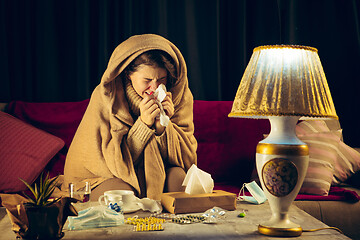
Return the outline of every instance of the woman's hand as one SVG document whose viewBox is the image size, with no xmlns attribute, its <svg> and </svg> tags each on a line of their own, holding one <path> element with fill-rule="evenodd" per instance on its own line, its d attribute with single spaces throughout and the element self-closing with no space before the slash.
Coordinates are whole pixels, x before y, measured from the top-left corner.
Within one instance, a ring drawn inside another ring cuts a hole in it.
<svg viewBox="0 0 360 240">
<path fill-rule="evenodd" d="M 157 104 L 155 100 L 150 96 L 145 96 L 139 105 L 140 111 L 140 119 L 149 127 L 153 127 L 151 126 L 155 125 L 155 131 L 157 135 L 161 135 L 164 131 L 165 127 L 160 124 L 160 122 L 159 118 L 155 118 L 160 114 L 160 108 Z M 162 105 L 165 112 L 168 117 L 171 118 L 174 114 L 174 105 L 172 101 L 172 96 L 171 92 L 166 92 L 166 96 L 162 102 Z"/>
<path fill-rule="evenodd" d="M 167 116 L 170 118 L 174 115 L 174 105 L 172 101 L 172 93 L 170 92 L 166 92 L 166 96 L 163 101 L 162 104 L 162 105 Z"/>
<path fill-rule="evenodd" d="M 171 118 L 174 114 L 174 105 L 172 101 L 172 96 L 171 92 L 166 92 L 166 96 L 162 102 L 162 105 L 165 112 L 168 117 Z M 155 121 L 155 129 L 156 135 L 160 135 L 164 132 L 165 128 L 165 127 L 160 124 L 160 120 L 158 117 Z"/>
<path fill-rule="evenodd" d="M 140 111 L 140 118 L 148 127 L 152 127 L 154 124 L 156 116 L 159 115 L 160 111 L 160 109 L 159 107 L 153 98 L 149 96 L 145 96 L 142 100 L 139 105 Z"/>
</svg>

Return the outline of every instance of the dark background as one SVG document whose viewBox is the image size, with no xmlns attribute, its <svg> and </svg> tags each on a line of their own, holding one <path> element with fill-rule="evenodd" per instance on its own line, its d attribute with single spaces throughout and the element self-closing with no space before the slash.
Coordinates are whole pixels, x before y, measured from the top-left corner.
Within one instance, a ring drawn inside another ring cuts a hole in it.
<svg viewBox="0 0 360 240">
<path fill-rule="evenodd" d="M 345 144 L 360 147 L 359 107 L 360 99 L 360 78 L 358 74 L 360 66 L 360 0 L 121 0 L 0 0 L 0 103 L 15 100 L 39 102 L 77 101 L 89 98 L 92 91 L 99 82 L 112 52 L 117 45 L 132 35 L 146 33 L 156 33 L 168 38 L 181 50 L 187 62 L 190 87 L 196 100 L 233 100 L 238 86 L 254 47 L 272 44 L 296 44 L 317 47 L 344 133 Z"/>
</svg>

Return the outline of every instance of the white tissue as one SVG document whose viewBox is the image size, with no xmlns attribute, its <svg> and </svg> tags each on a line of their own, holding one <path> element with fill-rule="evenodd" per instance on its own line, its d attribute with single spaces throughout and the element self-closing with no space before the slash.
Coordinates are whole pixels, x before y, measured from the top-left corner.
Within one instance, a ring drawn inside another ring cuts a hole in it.
<svg viewBox="0 0 360 240">
<path fill-rule="evenodd" d="M 154 93 L 154 97 L 161 103 L 164 99 L 166 96 L 166 88 L 164 84 L 160 84 L 157 89 L 156 89 Z"/>
<path fill-rule="evenodd" d="M 169 118 L 166 114 L 161 103 L 164 99 L 166 96 L 166 88 L 164 84 L 160 84 L 157 89 L 156 89 L 154 93 L 154 97 L 156 101 L 160 108 L 160 124 L 165 127 L 167 127 L 169 123 Z"/>
<path fill-rule="evenodd" d="M 191 194 L 213 193 L 214 184 L 214 182 L 210 174 L 200 169 L 195 165 L 193 164 L 188 171 L 186 176 L 182 184 L 182 186 L 186 186 L 185 191 L 186 193 Z"/>
<path fill-rule="evenodd" d="M 153 213 L 161 213 L 162 211 L 162 206 L 160 201 L 159 203 L 159 201 L 147 198 L 141 198 L 143 199 L 135 198 L 137 199 L 137 203 L 140 208 L 144 211 L 149 211 Z"/>
</svg>

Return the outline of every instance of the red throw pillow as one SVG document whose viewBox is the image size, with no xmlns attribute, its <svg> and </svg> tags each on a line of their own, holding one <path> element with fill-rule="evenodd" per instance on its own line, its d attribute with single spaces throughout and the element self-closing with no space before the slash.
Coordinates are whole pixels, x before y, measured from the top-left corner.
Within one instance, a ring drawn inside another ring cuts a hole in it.
<svg viewBox="0 0 360 240">
<path fill-rule="evenodd" d="M 27 189 L 25 185 L 18 179 L 20 178 L 31 184 L 32 184 L 44 169 L 46 165 L 64 145 L 64 141 L 63 140 L 44 131 L 36 128 L 6 113 L 0 111 L 0 162 L 1 166 L 0 171 L 0 192 L 7 193 L 23 191 Z"/>
<path fill-rule="evenodd" d="M 65 161 L 68 149 L 89 102 L 89 98 L 85 100 L 76 102 L 34 102 L 12 101 L 7 105 L 6 112 L 25 122 L 30 124 L 35 127 L 62 139 L 65 143 L 65 145 L 50 161 L 45 168 L 45 172 L 49 172 L 50 177 L 54 177 L 58 175 L 63 174 Z"/>
</svg>

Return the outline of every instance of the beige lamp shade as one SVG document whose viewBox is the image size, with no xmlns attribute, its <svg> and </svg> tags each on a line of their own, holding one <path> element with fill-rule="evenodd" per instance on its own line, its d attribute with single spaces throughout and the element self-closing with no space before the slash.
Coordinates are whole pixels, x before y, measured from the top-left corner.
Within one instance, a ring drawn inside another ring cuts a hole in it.
<svg viewBox="0 0 360 240">
<path fill-rule="evenodd" d="M 269 116 L 300 116 L 304 118 L 338 118 L 324 72 L 319 58 L 317 49 L 311 47 L 292 45 L 271 45 L 267 46 L 261 46 L 254 49 L 251 58 L 242 78 L 234 100 L 231 112 L 228 117 L 265 118 Z"/>
</svg>

